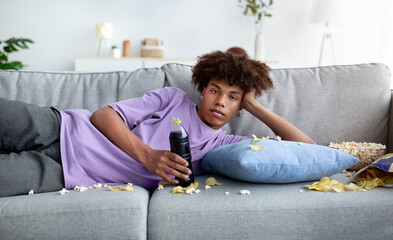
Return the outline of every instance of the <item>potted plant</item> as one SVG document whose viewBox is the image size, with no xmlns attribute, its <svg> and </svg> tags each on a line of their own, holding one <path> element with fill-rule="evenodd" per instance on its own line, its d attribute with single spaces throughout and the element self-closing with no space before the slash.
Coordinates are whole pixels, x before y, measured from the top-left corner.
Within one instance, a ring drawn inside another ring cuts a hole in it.
<svg viewBox="0 0 393 240">
<path fill-rule="evenodd" d="M 121 56 L 121 50 L 115 45 L 114 44 L 111 48 L 111 54 L 113 58 L 120 58 Z"/>
<path fill-rule="evenodd" d="M 266 17 L 272 17 L 271 8 L 274 2 L 273 0 L 238 0 L 239 4 L 239 7 L 241 7 L 245 16 L 251 17 L 252 24 L 254 25 L 254 29 L 256 34 L 255 43 L 255 59 L 260 60 L 264 60 L 264 41 L 262 31 L 263 24 Z"/>
<path fill-rule="evenodd" d="M 18 47 L 20 49 L 28 49 L 27 43 L 31 43 L 29 44 L 35 43 L 31 40 L 26 38 L 11 38 L 9 39 L 4 41 L 4 42 L 0 41 L 0 45 L 4 44 L 5 42 L 5 46 L 2 48 L 3 50 L 0 49 L 0 69 L 13 69 L 17 70 L 23 67 L 24 65 L 19 61 L 13 61 L 9 62 L 8 56 L 10 53 L 18 51 Z"/>
</svg>

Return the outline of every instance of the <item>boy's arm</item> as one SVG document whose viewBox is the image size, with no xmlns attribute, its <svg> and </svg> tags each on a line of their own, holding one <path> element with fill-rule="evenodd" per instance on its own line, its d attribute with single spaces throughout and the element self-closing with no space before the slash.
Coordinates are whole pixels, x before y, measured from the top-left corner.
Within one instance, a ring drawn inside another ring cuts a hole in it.
<svg viewBox="0 0 393 240">
<path fill-rule="evenodd" d="M 191 171 L 186 166 L 188 165 L 187 161 L 176 154 L 165 150 L 156 150 L 151 148 L 143 142 L 130 130 L 116 111 L 110 107 L 106 106 L 94 112 L 90 119 L 91 123 L 106 137 L 113 143 L 133 158 L 140 162 L 151 172 L 162 177 L 164 180 L 174 184 L 178 184 L 178 181 L 169 177 L 167 174 L 168 173 L 180 178 L 188 179 L 188 176 L 187 176 L 181 172 L 191 174 Z"/>
<path fill-rule="evenodd" d="M 298 128 L 286 120 L 274 113 L 269 110 L 260 104 L 255 98 L 255 91 L 250 91 L 243 96 L 242 107 L 268 126 L 275 134 L 280 136 L 283 140 L 296 141 L 308 143 L 315 144 L 315 142 Z"/>
</svg>

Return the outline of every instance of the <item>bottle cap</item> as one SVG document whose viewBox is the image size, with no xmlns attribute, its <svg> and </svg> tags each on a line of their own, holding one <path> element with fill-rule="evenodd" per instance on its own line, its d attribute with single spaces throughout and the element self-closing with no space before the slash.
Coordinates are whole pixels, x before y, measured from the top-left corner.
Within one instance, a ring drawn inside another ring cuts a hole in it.
<svg viewBox="0 0 393 240">
<path fill-rule="evenodd" d="M 175 117 L 172 119 L 172 122 L 173 124 L 177 124 L 182 122 L 180 118 L 179 117 Z"/>
</svg>

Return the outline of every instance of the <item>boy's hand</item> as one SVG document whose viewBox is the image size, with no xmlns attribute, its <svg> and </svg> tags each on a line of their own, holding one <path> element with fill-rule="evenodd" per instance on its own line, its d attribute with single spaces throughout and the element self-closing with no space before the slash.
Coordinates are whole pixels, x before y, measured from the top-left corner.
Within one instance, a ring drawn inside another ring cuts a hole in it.
<svg viewBox="0 0 393 240">
<path fill-rule="evenodd" d="M 178 155 L 169 151 L 163 150 L 157 150 L 151 149 L 148 155 L 147 154 L 142 163 L 149 171 L 163 178 L 164 180 L 173 184 L 177 184 L 178 180 L 170 178 L 167 174 L 175 175 L 173 176 L 184 179 L 188 179 L 190 177 L 187 175 L 191 174 L 191 170 L 187 168 L 188 164 L 186 160 L 182 158 Z"/>
<path fill-rule="evenodd" d="M 250 112 L 250 107 L 253 102 L 254 104 L 256 100 L 255 97 L 255 89 L 251 89 L 250 91 L 245 93 L 243 96 L 241 107 Z"/>
</svg>

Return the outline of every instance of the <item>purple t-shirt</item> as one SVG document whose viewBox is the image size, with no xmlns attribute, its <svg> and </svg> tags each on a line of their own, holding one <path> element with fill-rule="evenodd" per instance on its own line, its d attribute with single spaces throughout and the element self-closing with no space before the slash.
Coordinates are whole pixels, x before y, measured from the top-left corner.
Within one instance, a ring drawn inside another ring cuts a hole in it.
<svg viewBox="0 0 393 240">
<path fill-rule="evenodd" d="M 141 186 L 147 189 L 154 189 L 162 178 L 150 172 L 138 161 L 128 155 L 109 140 L 91 124 L 90 119 L 92 112 L 82 109 L 72 109 L 59 112 L 61 128 L 61 133 L 60 137 L 62 162 L 66 188 L 70 189 L 78 185 L 88 186 L 98 183 L 118 184 L 131 183 Z M 239 141 L 247 137 L 226 134 L 222 129 L 214 130 L 201 121 L 197 113 L 197 106 L 189 100 L 184 92 L 176 88 L 163 88 L 147 93 L 141 97 L 118 102 L 110 105 L 113 109 L 117 111 L 134 134 L 153 149 L 170 150 L 169 136 L 173 117 L 180 117 L 184 128 L 188 131 L 192 158 L 193 172 L 196 176 L 201 173 L 200 161 L 207 152 L 219 146 Z"/>
</svg>

